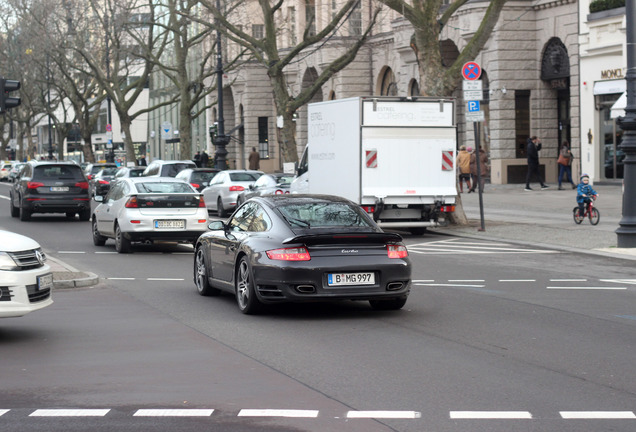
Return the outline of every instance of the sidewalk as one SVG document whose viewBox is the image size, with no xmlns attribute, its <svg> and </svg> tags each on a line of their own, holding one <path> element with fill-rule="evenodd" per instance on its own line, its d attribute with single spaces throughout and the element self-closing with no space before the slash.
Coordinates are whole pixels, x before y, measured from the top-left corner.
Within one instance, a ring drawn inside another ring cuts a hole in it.
<svg viewBox="0 0 636 432">
<path fill-rule="evenodd" d="M 617 248 L 617 236 L 615 232 L 622 216 L 622 184 L 594 184 L 594 188 L 599 194 L 596 206 L 600 213 L 600 223 L 594 227 L 585 219 L 579 226 L 573 222 L 572 210 L 576 205 L 576 190 L 572 190 L 568 184 L 566 190 L 558 190 L 556 184 L 549 184 L 550 188 L 544 190 L 524 191 L 524 185 L 496 185 L 486 184 L 483 199 L 485 231 L 477 231 L 481 226 L 480 218 L 479 193 L 460 194 L 466 215 L 470 222 L 469 226 L 450 226 L 442 228 L 432 228 L 431 232 L 493 240 L 502 240 L 529 245 L 636 260 L 636 248 Z"/>
</svg>

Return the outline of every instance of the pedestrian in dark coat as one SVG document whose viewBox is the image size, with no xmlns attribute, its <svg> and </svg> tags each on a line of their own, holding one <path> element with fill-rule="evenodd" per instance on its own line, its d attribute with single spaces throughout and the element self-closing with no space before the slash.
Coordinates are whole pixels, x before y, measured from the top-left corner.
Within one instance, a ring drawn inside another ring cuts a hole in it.
<svg viewBox="0 0 636 432">
<path fill-rule="evenodd" d="M 258 152 L 255 147 L 252 147 L 252 151 L 248 157 L 249 167 L 250 170 L 256 170 L 260 169 L 260 156 Z"/>
<path fill-rule="evenodd" d="M 534 178 L 538 179 L 542 190 L 550 187 L 544 183 L 539 172 L 539 152 L 542 147 L 541 140 L 537 136 L 533 136 L 528 138 L 526 147 L 528 168 L 525 191 L 532 191 L 530 185 L 530 181 Z"/>
<path fill-rule="evenodd" d="M 477 165 L 477 151 L 471 153 L 470 160 L 470 167 L 471 175 L 473 180 L 472 185 L 468 192 L 470 193 L 475 191 L 476 186 L 479 178 L 479 184 L 482 191 L 484 190 L 485 182 L 485 178 L 488 173 L 488 159 L 484 149 L 480 147 L 479 150 L 479 170 L 480 176 L 478 176 Z"/>
<path fill-rule="evenodd" d="M 209 157 L 205 150 L 203 150 L 200 157 L 200 167 L 202 167 L 207 168 L 208 166 Z"/>
<path fill-rule="evenodd" d="M 193 161 L 197 167 L 201 167 L 201 156 L 200 151 L 197 151 L 193 159 Z"/>
</svg>

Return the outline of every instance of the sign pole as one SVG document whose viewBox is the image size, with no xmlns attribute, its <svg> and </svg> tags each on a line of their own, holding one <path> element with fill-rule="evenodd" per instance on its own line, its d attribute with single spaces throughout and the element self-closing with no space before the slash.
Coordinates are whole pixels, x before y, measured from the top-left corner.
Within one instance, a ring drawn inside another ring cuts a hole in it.
<svg viewBox="0 0 636 432">
<path fill-rule="evenodd" d="M 476 151 L 476 163 L 479 199 L 480 215 L 481 226 L 477 231 L 485 231 L 484 209 L 483 206 L 483 194 L 481 178 L 480 159 L 480 122 L 473 122 L 475 142 L 476 146 L 475 153 Z"/>
</svg>

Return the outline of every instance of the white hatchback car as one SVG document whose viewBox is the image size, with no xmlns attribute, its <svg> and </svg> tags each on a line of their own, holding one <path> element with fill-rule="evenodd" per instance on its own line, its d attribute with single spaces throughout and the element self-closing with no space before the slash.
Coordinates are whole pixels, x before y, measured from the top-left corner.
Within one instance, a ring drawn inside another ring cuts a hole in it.
<svg viewBox="0 0 636 432">
<path fill-rule="evenodd" d="M 195 243 L 199 236 L 208 230 L 208 213 L 202 195 L 189 184 L 177 179 L 166 177 L 137 177 L 135 178 L 121 178 L 114 183 L 105 197 L 98 195 L 94 198 L 101 203 L 95 209 L 92 216 L 92 231 L 94 245 L 103 246 L 108 238 L 114 238 L 117 252 L 130 253 L 132 242 L 152 242 L 156 240 Z"/>
<path fill-rule="evenodd" d="M 51 293 L 53 286 L 53 277 L 50 267 L 45 263 L 46 257 L 38 243 L 31 238 L 7 231 L 0 230 L 0 318 L 23 316 L 30 312 L 41 309 L 53 303 Z"/>
</svg>

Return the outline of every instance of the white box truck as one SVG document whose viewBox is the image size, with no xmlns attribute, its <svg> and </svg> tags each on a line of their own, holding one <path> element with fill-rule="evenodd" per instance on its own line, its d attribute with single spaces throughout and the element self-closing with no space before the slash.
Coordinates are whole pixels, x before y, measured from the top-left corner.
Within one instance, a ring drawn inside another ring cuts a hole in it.
<svg viewBox="0 0 636 432">
<path fill-rule="evenodd" d="M 455 101 L 451 99 L 416 97 L 356 97 L 308 104 L 308 142 L 298 166 L 298 174 L 291 187 L 292 193 L 328 194 L 342 196 L 357 203 L 371 215 L 381 227 L 407 229 L 415 234 L 421 234 L 429 227 L 446 223 L 448 213 L 454 211 L 457 191 L 455 170 L 457 142 Z"/>
</svg>

